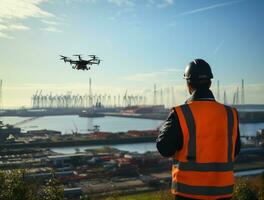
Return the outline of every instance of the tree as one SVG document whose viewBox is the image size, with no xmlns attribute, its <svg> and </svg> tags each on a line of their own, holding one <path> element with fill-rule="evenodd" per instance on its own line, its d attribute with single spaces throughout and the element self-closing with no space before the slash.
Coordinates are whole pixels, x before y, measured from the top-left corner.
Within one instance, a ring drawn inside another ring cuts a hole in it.
<svg viewBox="0 0 264 200">
<path fill-rule="evenodd" d="M 53 177 L 47 182 L 45 187 L 43 188 L 42 193 L 42 200 L 63 200 L 64 198 L 63 188 L 60 187 L 60 184 L 58 180 L 56 179 L 55 178 L 53 174 Z"/>
<path fill-rule="evenodd" d="M 26 184 L 25 181 L 25 171 L 23 170 L 15 170 L 17 171 L 5 172 L 0 172 L 0 185 L 1 183 L 0 190 L 0 199 L 3 200 L 19 200 L 23 199 L 28 200 L 35 200 L 37 199 L 35 195 L 37 193 L 38 187 L 32 180 L 28 180 Z"/>
<path fill-rule="evenodd" d="M 258 199 L 260 200 L 264 200 L 264 171 L 261 176 L 261 183 L 258 194 Z"/>
<path fill-rule="evenodd" d="M 239 179 L 236 184 L 234 189 L 234 193 L 233 200 L 258 200 L 257 193 L 257 191 L 255 187 L 251 185 L 250 184 L 249 182 L 244 179 Z"/>
<path fill-rule="evenodd" d="M 28 176 L 28 175 L 25 170 L 12 170 L 14 171 L 2 172 L 0 170 L 0 199 L 3 200 L 63 200 L 64 196 L 63 194 L 63 190 L 60 186 L 60 184 L 56 178 L 54 176 L 43 186 L 42 182 L 39 181 Z"/>
</svg>

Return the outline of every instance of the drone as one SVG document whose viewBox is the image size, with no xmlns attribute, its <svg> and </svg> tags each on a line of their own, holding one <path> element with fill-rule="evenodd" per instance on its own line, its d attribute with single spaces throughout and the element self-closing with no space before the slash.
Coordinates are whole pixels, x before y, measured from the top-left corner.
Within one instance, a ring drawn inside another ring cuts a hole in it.
<svg viewBox="0 0 264 200">
<path fill-rule="evenodd" d="M 81 55 L 80 54 L 76 54 L 72 56 L 76 56 L 79 58 L 76 60 L 70 59 L 70 58 L 66 56 L 60 55 L 60 59 L 64 61 L 66 64 L 67 62 L 71 64 L 73 69 L 82 70 L 90 70 L 89 64 L 90 65 L 96 64 L 99 65 L 101 61 L 96 55 L 87 55 L 91 58 L 87 60 L 82 59 Z M 88 64 L 88 68 L 87 66 Z"/>
</svg>

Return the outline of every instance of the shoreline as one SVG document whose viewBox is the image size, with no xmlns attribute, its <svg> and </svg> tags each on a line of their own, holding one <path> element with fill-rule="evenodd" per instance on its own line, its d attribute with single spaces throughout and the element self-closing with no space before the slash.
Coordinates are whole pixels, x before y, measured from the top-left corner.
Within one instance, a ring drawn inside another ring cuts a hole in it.
<svg viewBox="0 0 264 200">
<path fill-rule="evenodd" d="M 150 113 L 143 114 L 125 113 L 116 113 L 102 112 L 103 116 L 101 117 L 108 116 L 112 117 L 131 118 L 143 119 L 158 120 L 164 120 L 168 117 L 168 113 L 158 113 L 154 114 Z M 38 117 L 59 116 L 67 116 L 71 115 L 75 116 L 79 116 L 80 112 L 64 112 L 60 113 L 56 112 L 52 113 L 46 113 L 40 112 L 32 113 L 26 112 L 28 113 L 23 113 L 17 114 L 19 113 L 5 114 L 1 114 L 0 117 Z M 252 124 L 264 123 L 264 112 L 239 112 L 239 123 L 241 124 L 254 123 Z M 93 117 L 86 117 L 89 118 L 95 118 Z"/>
<path fill-rule="evenodd" d="M 25 143 L 15 143 L 5 144 L 1 144 L 0 149 L 11 149 L 17 148 L 15 149 L 24 148 L 37 148 L 35 147 L 44 148 L 48 148 L 67 147 L 72 147 L 90 145 L 90 146 L 105 145 L 125 144 L 143 143 L 150 142 L 155 142 L 156 138 L 156 137 L 147 136 L 145 137 L 125 138 L 111 139 L 107 139 L 87 140 L 81 140 L 69 141 L 49 142 L 45 142 Z"/>
</svg>

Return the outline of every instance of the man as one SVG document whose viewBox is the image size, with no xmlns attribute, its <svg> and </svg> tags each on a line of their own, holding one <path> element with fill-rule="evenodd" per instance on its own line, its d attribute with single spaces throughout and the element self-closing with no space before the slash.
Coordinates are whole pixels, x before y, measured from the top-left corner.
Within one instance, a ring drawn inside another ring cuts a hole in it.
<svg viewBox="0 0 264 200">
<path fill-rule="evenodd" d="M 210 67 L 208 63 L 201 59 L 195 59 L 185 69 L 184 77 L 187 82 L 187 86 L 191 97 L 187 100 L 185 104 L 173 108 L 168 118 L 160 129 L 160 134 L 157 139 L 157 148 L 161 155 L 165 157 L 173 157 L 172 178 L 172 187 L 171 191 L 175 195 L 177 200 L 196 199 L 231 199 L 233 191 L 234 180 L 233 169 L 233 164 L 235 157 L 240 152 L 240 141 L 239 126 L 237 112 L 234 108 L 221 104 L 215 101 L 213 94 L 210 90 L 211 82 L 213 75 Z"/>
</svg>

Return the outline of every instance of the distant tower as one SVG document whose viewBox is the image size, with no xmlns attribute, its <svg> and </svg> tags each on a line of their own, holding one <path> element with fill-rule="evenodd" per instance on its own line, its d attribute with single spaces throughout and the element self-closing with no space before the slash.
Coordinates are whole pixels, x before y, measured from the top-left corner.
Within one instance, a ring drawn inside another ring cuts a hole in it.
<svg viewBox="0 0 264 200">
<path fill-rule="evenodd" d="M 121 103 L 120 98 L 120 94 L 118 94 L 118 107 L 121 107 L 121 104 L 120 101 Z"/>
<path fill-rule="evenodd" d="M 228 104 L 227 100 L 226 91 L 224 91 L 224 104 Z"/>
<path fill-rule="evenodd" d="M 89 78 L 89 107 L 92 107 L 93 105 L 92 92 L 92 80 L 93 79 Z"/>
<path fill-rule="evenodd" d="M 2 109 L 2 80 L 0 78 L 0 109 Z"/>
<path fill-rule="evenodd" d="M 153 105 L 157 105 L 157 93 L 156 84 L 154 84 L 154 94 Z"/>
<path fill-rule="evenodd" d="M 170 99 L 169 101 L 170 95 L 170 88 L 166 88 L 166 94 L 167 100 L 166 98 L 167 107 L 170 107 Z"/>
<path fill-rule="evenodd" d="M 163 105 L 163 89 L 161 87 L 160 92 L 160 105 Z"/>
<path fill-rule="evenodd" d="M 237 87 L 236 98 L 236 104 L 239 104 L 240 102 L 239 95 L 240 91 L 239 93 L 239 87 Z"/>
<path fill-rule="evenodd" d="M 233 105 L 237 104 L 236 103 L 236 91 L 233 96 Z"/>
<path fill-rule="evenodd" d="M 175 102 L 174 87 L 172 85 L 171 90 L 171 96 L 172 100 L 171 98 L 172 102 L 171 101 L 172 104 L 170 105 L 175 106 L 176 103 Z"/>
<path fill-rule="evenodd" d="M 220 101 L 220 83 L 218 79 L 217 84 L 217 100 Z"/>
<path fill-rule="evenodd" d="M 245 92 L 244 83 L 244 79 L 242 79 L 241 90 L 241 104 L 245 104 Z"/>
</svg>

